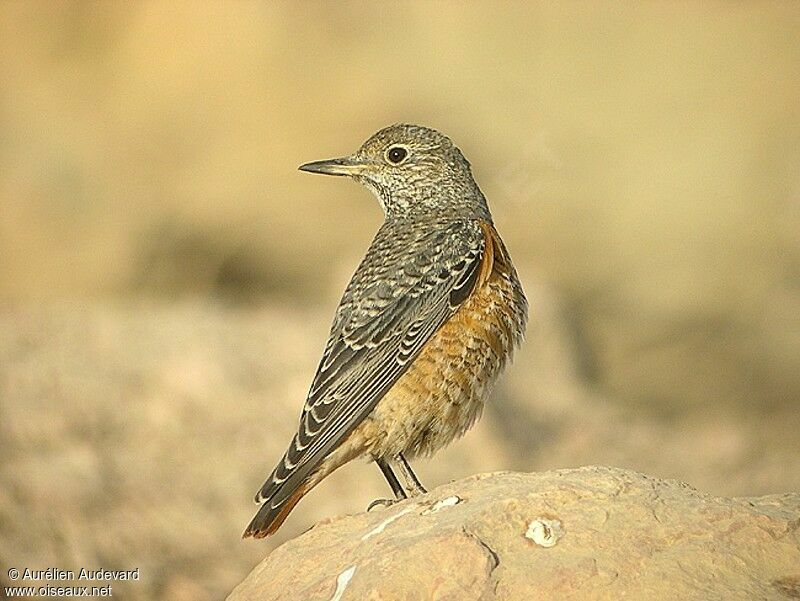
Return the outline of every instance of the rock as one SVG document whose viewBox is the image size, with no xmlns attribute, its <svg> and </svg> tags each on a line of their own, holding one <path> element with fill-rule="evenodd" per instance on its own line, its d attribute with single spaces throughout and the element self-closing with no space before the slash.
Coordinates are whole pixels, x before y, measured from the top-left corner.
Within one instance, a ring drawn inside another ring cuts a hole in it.
<svg viewBox="0 0 800 601">
<path fill-rule="evenodd" d="M 800 493 L 750 498 L 719 498 L 705 495 L 679 481 L 665 481 L 627 470 L 598 466 L 538 473 L 495 473 L 478 475 L 444 485 L 417 499 L 407 500 L 378 511 L 333 519 L 274 549 L 229 596 L 227 601 L 301 599 L 326 601 L 420 599 L 620 599 L 800 599 Z"/>
</svg>

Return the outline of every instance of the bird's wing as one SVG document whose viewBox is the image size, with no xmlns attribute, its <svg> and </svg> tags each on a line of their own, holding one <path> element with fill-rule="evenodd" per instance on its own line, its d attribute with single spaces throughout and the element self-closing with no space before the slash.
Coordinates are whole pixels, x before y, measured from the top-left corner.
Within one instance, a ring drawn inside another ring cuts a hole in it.
<svg viewBox="0 0 800 601">
<path fill-rule="evenodd" d="M 469 296 L 485 267 L 484 258 L 486 247 L 492 243 L 484 234 L 485 223 L 463 220 L 446 222 L 421 232 L 385 224 L 379 231 L 345 292 L 333 324 L 327 345 L 313 382 L 301 417 L 299 429 L 282 460 L 256 496 L 256 502 L 268 501 L 276 508 L 289 498 L 322 461 L 367 415 L 405 371 L 429 339 Z"/>
</svg>

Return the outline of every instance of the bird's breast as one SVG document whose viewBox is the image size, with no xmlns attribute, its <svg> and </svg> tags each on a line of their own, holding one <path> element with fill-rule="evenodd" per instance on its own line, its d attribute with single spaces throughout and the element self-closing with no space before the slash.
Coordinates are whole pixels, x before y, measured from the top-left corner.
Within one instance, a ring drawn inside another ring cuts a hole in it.
<svg viewBox="0 0 800 601">
<path fill-rule="evenodd" d="M 513 266 L 502 242 L 492 226 L 485 224 L 491 230 L 490 255 L 485 259 L 478 285 L 458 309 L 432 336 L 404 374 L 378 403 L 370 415 L 354 431 L 349 442 L 364 445 L 366 451 L 375 456 L 393 456 L 400 452 L 408 455 L 429 455 L 463 434 L 478 418 L 491 387 L 522 337 L 526 322 L 527 304 Z"/>
</svg>

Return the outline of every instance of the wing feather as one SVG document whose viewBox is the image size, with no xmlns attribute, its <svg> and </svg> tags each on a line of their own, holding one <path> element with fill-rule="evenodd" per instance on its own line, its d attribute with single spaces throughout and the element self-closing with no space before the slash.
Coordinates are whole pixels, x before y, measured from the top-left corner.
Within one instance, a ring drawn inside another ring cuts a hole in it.
<svg viewBox="0 0 800 601">
<path fill-rule="evenodd" d="M 359 424 L 402 375 L 430 338 L 468 297 L 479 278 L 486 242 L 480 222 L 460 220 L 443 222 L 422 232 L 388 222 L 379 230 L 366 256 L 347 288 L 333 323 L 327 345 L 313 382 L 301 417 L 299 429 L 284 457 L 256 496 L 256 502 L 268 501 L 275 509 L 292 496 L 324 458 Z"/>
</svg>

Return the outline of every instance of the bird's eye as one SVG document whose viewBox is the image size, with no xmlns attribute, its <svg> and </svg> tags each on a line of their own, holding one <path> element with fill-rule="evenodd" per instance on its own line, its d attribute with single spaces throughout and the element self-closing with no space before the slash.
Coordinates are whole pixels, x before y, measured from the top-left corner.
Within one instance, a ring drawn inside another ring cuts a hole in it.
<svg viewBox="0 0 800 601">
<path fill-rule="evenodd" d="M 406 149 L 400 146 L 393 146 L 387 150 L 386 155 L 389 162 L 396 165 L 400 164 L 407 156 L 408 153 Z"/>
</svg>

